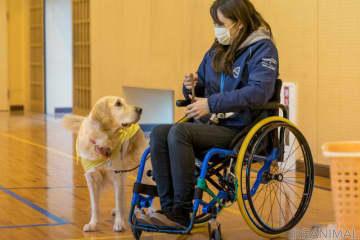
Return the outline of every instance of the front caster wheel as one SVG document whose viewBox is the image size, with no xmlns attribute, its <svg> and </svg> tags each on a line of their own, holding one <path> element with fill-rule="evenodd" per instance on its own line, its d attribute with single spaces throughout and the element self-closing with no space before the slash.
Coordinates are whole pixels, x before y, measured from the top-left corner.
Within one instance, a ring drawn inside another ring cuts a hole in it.
<svg viewBox="0 0 360 240">
<path fill-rule="evenodd" d="M 214 222 L 210 221 L 208 224 L 209 240 L 220 240 L 222 239 L 221 232 L 221 225 L 215 221 Z"/>
<path fill-rule="evenodd" d="M 140 236 L 141 238 L 142 231 L 137 229 L 134 227 L 132 227 L 132 231 L 133 235 L 136 240 L 140 240 Z"/>
</svg>

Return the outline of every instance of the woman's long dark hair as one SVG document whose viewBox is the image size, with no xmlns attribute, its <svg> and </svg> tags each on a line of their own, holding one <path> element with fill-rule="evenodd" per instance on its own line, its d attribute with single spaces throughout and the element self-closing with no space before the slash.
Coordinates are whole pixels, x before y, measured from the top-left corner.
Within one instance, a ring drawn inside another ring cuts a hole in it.
<svg viewBox="0 0 360 240">
<path fill-rule="evenodd" d="M 232 74 L 232 70 L 236 55 L 237 51 L 241 45 L 248 37 L 251 33 L 255 31 L 260 27 L 265 27 L 270 32 L 271 38 L 272 36 L 271 27 L 264 19 L 261 15 L 255 8 L 253 4 L 248 0 L 216 0 L 212 5 L 210 9 L 210 13 L 212 18 L 215 23 L 219 25 L 224 25 L 219 19 L 217 14 L 218 10 L 227 18 L 237 23 L 240 22 L 243 26 L 237 37 L 233 40 L 231 45 L 227 46 L 221 45 L 216 39 L 212 47 L 215 52 L 212 64 L 215 72 L 219 73 L 223 72 L 227 74 Z"/>
</svg>

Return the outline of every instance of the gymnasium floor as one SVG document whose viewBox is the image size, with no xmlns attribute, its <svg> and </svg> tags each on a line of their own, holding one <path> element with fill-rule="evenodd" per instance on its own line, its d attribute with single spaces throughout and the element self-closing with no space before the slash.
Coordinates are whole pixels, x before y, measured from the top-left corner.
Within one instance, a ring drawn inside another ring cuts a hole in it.
<svg viewBox="0 0 360 240">
<path fill-rule="evenodd" d="M 0 112 L 0 231 L 0 240 L 15 239 L 25 239 L 29 240 L 52 239 L 76 240 L 85 239 L 97 240 L 104 239 L 133 239 L 130 230 L 120 233 L 113 233 L 111 210 L 114 204 L 112 191 L 108 191 L 103 195 L 101 203 L 101 219 L 100 231 L 96 233 L 82 233 L 82 227 L 89 219 L 89 198 L 81 167 L 74 162 L 72 145 L 74 140 L 73 136 L 62 128 L 59 119 L 43 115 L 19 115 Z M 316 178 L 316 186 L 311 204 L 306 215 L 299 226 L 282 239 L 306 239 L 301 237 L 301 233 L 308 231 L 312 228 L 328 228 L 334 220 L 328 179 Z M 220 217 L 224 239 L 259 239 L 246 225 L 242 219 L 236 205 L 235 205 L 222 213 Z M 144 233 L 142 239 L 208 239 L 207 227 L 196 227 L 191 235 L 180 236 Z M 130 193 L 133 180 L 130 176 L 127 185 L 128 194 Z"/>
</svg>

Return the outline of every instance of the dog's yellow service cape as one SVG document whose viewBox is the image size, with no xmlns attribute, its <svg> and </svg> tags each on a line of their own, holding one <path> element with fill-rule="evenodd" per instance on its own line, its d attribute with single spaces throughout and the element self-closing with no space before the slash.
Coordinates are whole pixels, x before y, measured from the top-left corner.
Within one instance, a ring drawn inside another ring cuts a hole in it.
<svg viewBox="0 0 360 240">
<path fill-rule="evenodd" d="M 127 140 L 133 137 L 137 132 L 140 128 L 139 124 L 132 124 L 132 125 L 126 128 L 122 129 L 117 133 L 117 137 L 118 141 L 115 145 L 114 149 L 112 149 L 112 154 L 111 158 L 115 158 L 118 153 L 119 155 L 120 151 L 121 145 Z M 99 159 L 95 160 L 89 160 L 82 158 L 79 156 L 77 147 L 78 143 L 76 141 L 76 147 L 77 161 L 80 161 L 82 165 L 84 170 L 87 171 L 93 168 L 103 165 L 108 159 L 104 157 L 100 157 Z"/>
</svg>

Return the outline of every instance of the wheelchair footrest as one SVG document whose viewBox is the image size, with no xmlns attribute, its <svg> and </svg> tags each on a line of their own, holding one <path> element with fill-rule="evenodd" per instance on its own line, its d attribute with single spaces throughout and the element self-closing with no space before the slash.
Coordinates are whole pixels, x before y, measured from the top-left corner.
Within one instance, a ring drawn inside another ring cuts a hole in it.
<svg viewBox="0 0 360 240">
<path fill-rule="evenodd" d="M 133 228 L 148 232 L 156 232 L 174 234 L 185 234 L 189 233 L 189 232 L 188 228 L 174 227 L 161 226 L 146 224 L 137 222 L 137 220 L 135 220 L 134 223 Z"/>
<path fill-rule="evenodd" d="M 145 194 L 150 196 L 154 196 L 154 197 L 158 196 L 158 194 L 156 186 L 152 185 L 150 185 L 139 183 L 135 183 L 133 188 L 133 192 L 136 193 Z"/>
<path fill-rule="evenodd" d="M 137 230 L 149 232 L 156 232 L 174 234 L 187 234 L 191 231 L 193 224 L 191 221 L 188 226 L 184 227 L 178 227 L 160 226 L 147 221 L 143 219 L 142 220 L 141 214 L 136 214 L 138 213 L 133 212 L 131 216 L 130 225 L 133 230 Z"/>
<path fill-rule="evenodd" d="M 186 228 L 178 227 L 159 226 L 155 225 L 147 224 L 143 223 L 139 223 L 136 221 L 135 225 L 138 227 L 142 228 L 157 229 L 159 231 L 163 230 L 168 231 L 182 231 L 186 230 Z"/>
</svg>

